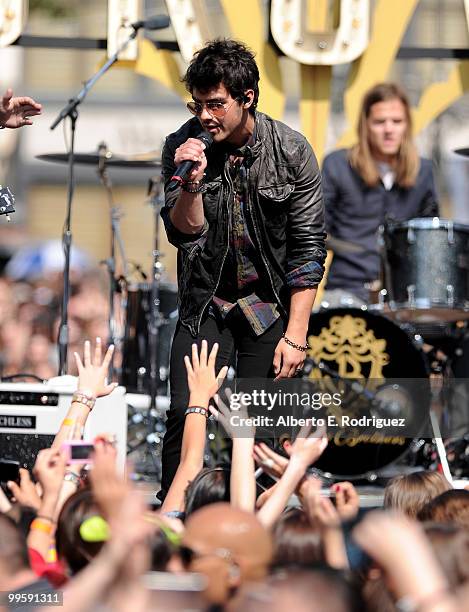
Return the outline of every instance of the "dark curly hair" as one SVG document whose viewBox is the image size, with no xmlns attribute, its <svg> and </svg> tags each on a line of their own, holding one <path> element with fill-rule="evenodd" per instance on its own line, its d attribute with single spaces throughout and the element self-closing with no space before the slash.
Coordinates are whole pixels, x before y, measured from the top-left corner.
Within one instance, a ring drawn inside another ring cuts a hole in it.
<svg viewBox="0 0 469 612">
<path fill-rule="evenodd" d="M 191 93 L 196 89 L 204 92 L 223 83 L 233 99 L 244 99 L 244 92 L 251 88 L 254 92 L 253 102 L 248 111 L 253 112 L 257 105 L 259 94 L 258 82 L 260 77 L 254 55 L 246 45 L 231 39 L 215 39 L 195 53 L 182 80 L 185 84 L 187 90 Z"/>
</svg>

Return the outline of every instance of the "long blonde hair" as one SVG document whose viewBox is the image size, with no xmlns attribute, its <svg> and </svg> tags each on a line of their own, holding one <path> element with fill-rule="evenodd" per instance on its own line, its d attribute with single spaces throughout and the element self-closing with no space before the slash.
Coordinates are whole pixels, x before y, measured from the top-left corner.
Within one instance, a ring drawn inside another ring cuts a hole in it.
<svg viewBox="0 0 469 612">
<path fill-rule="evenodd" d="M 412 120 L 409 102 L 406 93 L 395 83 L 380 83 L 368 91 L 363 98 L 361 110 L 357 126 L 358 138 L 358 143 L 350 150 L 349 159 L 351 165 L 370 188 L 376 186 L 380 180 L 380 175 L 370 149 L 368 134 L 367 121 L 372 106 L 377 103 L 397 99 L 401 101 L 405 109 L 407 125 L 397 158 L 397 163 L 394 169 L 396 174 L 395 183 L 404 188 L 409 188 L 415 185 L 420 166 L 419 156 L 412 139 Z"/>
</svg>

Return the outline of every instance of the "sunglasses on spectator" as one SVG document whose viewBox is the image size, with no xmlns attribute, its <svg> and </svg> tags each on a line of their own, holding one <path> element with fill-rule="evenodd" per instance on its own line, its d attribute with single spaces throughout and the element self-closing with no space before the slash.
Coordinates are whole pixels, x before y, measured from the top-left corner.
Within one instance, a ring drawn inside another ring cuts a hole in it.
<svg viewBox="0 0 469 612">
<path fill-rule="evenodd" d="M 191 113 L 196 116 L 200 116 L 202 113 L 205 106 L 208 112 L 212 117 L 219 118 L 223 118 L 236 101 L 239 101 L 239 98 L 235 98 L 228 106 L 224 103 L 216 101 L 209 101 L 204 103 L 192 101 L 188 102 L 186 106 Z"/>
<path fill-rule="evenodd" d="M 195 551 L 191 548 L 187 546 L 181 545 L 178 550 L 181 561 L 185 568 L 187 568 L 192 564 L 194 560 L 199 558 L 214 557 L 218 557 L 227 561 L 231 563 L 235 564 L 231 552 L 227 549 L 222 548 L 216 549 L 212 552 L 202 553 Z"/>
</svg>

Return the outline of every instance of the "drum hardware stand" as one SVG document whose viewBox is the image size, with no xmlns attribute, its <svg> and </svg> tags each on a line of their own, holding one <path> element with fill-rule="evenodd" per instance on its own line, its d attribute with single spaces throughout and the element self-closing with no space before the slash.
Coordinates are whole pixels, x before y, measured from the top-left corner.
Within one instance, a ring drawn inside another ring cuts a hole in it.
<svg viewBox="0 0 469 612">
<path fill-rule="evenodd" d="M 75 186 L 74 165 L 75 159 L 74 155 L 76 124 L 78 117 L 78 108 L 94 85 L 118 59 L 119 54 L 125 49 L 130 42 L 136 38 L 139 28 L 144 26 L 143 22 L 137 23 L 130 36 L 119 46 L 117 50 L 93 76 L 85 82 L 82 88 L 76 96 L 70 99 L 66 105 L 60 112 L 49 129 L 54 130 L 65 118 L 69 117 L 71 122 L 71 136 L 69 154 L 69 167 L 67 209 L 62 238 L 65 258 L 63 277 L 63 294 L 61 316 L 58 338 L 59 360 L 59 376 L 67 374 L 67 357 L 69 336 L 68 321 L 68 306 L 70 290 L 70 261 L 72 240 L 71 223 L 72 204 Z"/>
<path fill-rule="evenodd" d="M 164 203 L 161 177 L 155 179 L 150 179 L 148 189 L 148 198 L 154 214 L 154 248 L 152 252 L 153 261 L 152 266 L 151 300 L 148 323 L 150 375 L 149 381 L 150 393 L 150 404 L 146 415 L 147 435 L 145 439 L 145 448 L 143 464 L 143 472 L 149 472 L 148 465 L 153 464 L 153 470 L 158 474 L 161 467 L 157 457 L 157 446 L 161 441 L 161 436 L 165 431 L 165 424 L 157 409 L 157 401 L 158 387 L 161 382 L 159 351 L 160 328 L 168 323 L 160 309 L 160 288 L 161 280 L 164 270 L 164 266 L 160 260 L 163 255 L 159 249 L 159 221 L 160 211 Z M 148 460 L 148 455 L 151 459 L 151 463 Z"/>
<path fill-rule="evenodd" d="M 107 172 L 106 161 L 108 150 L 105 143 L 100 143 L 98 150 L 99 156 L 98 175 L 107 195 L 110 217 L 111 236 L 110 239 L 110 257 L 100 262 L 106 265 L 109 277 L 109 305 L 108 342 L 117 347 L 122 337 L 117 335 L 117 326 L 115 318 L 115 296 L 117 292 L 116 265 L 116 243 L 119 250 L 123 269 L 123 276 L 126 280 L 128 276 L 128 266 L 121 234 L 120 229 L 120 219 L 122 215 L 118 207 L 115 206 L 112 190 L 112 184 Z M 113 381 L 114 375 L 114 356 L 113 354 L 109 368 L 109 380 Z"/>
<path fill-rule="evenodd" d="M 391 282 L 391 270 L 389 260 L 387 255 L 386 240 L 386 231 L 387 223 L 380 225 L 378 232 L 378 244 L 381 263 L 382 285 L 384 288 L 379 293 L 379 302 L 380 306 L 384 306 L 385 299 L 388 302 L 393 303 L 394 299 Z"/>
<path fill-rule="evenodd" d="M 433 435 L 434 438 L 438 456 L 441 464 L 443 473 L 447 480 L 452 486 L 453 480 L 447 457 L 446 452 L 441 433 L 437 416 L 432 407 L 430 410 L 430 416 Z"/>
</svg>

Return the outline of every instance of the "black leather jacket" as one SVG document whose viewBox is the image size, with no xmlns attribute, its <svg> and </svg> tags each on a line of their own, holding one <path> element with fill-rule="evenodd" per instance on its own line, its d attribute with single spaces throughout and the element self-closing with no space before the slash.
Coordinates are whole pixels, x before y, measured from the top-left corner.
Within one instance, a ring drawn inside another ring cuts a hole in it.
<svg viewBox="0 0 469 612">
<path fill-rule="evenodd" d="M 315 272 L 309 276 L 311 286 L 316 286 L 321 281 L 326 252 L 325 245 L 324 217 L 320 174 L 314 152 L 304 137 L 284 124 L 256 111 L 256 142 L 247 152 L 248 180 L 248 199 L 255 235 L 251 237 L 259 252 L 264 266 L 264 277 L 283 315 L 287 316 L 290 299 L 290 287 L 296 286 L 290 273 L 306 263 L 316 262 Z M 175 148 L 201 131 L 199 120 L 193 117 L 176 132 L 167 137 L 162 156 L 165 185 L 165 206 L 161 212 L 169 242 L 178 248 L 179 319 L 195 336 L 198 332 L 201 319 L 217 288 L 224 262 L 228 252 L 231 205 L 234 196 L 232 183 L 228 170 L 228 156 L 219 145 L 214 144 L 207 152 L 206 191 L 203 196 L 205 221 L 202 231 L 196 234 L 185 234 L 176 229 L 168 216 L 179 195 L 179 188 L 170 193 L 166 188 L 175 169 L 174 160 Z"/>
</svg>

